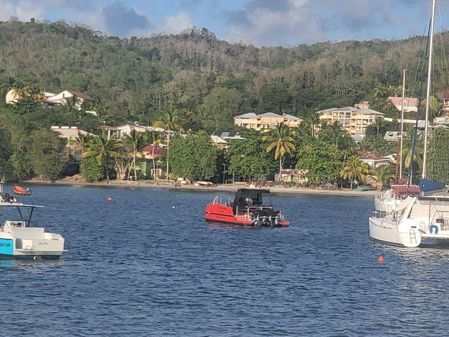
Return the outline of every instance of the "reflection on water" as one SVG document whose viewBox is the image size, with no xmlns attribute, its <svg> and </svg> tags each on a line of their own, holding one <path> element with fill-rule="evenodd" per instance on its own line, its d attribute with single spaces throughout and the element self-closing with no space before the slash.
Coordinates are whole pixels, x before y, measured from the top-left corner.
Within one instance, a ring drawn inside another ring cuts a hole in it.
<svg viewBox="0 0 449 337">
<path fill-rule="evenodd" d="M 37 260 L 31 259 L 11 259 L 3 257 L 0 257 L 0 268 L 12 268 L 29 269 L 33 269 L 35 270 L 48 268 L 52 266 L 56 266 L 65 264 L 63 260 L 53 260 L 55 259 L 50 260 L 36 259 Z"/>
</svg>

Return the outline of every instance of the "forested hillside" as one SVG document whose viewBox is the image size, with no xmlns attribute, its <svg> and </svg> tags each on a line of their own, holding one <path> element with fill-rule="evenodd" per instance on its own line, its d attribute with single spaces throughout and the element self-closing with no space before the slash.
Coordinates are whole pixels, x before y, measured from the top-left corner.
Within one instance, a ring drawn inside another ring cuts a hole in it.
<svg viewBox="0 0 449 337">
<path fill-rule="evenodd" d="M 423 38 L 416 37 L 400 41 L 379 41 L 326 43 L 290 48 L 260 48 L 221 41 L 206 29 L 194 30 L 178 35 L 159 35 L 148 38 L 121 39 L 102 35 L 84 27 L 68 25 L 62 22 L 49 23 L 27 22 L 2 22 L 0 26 L 0 83 L 3 97 L 8 88 L 24 84 L 34 86 L 46 91 L 57 92 L 68 89 L 86 92 L 104 107 L 114 123 L 130 120 L 138 120 L 143 124 L 151 123 L 159 118 L 162 111 L 171 106 L 181 118 L 185 128 L 195 129 L 204 128 L 209 131 L 230 129 L 233 115 L 245 112 L 262 112 L 271 111 L 304 116 L 319 109 L 353 104 L 363 100 L 372 100 L 376 97 L 400 93 L 401 74 L 403 67 L 408 69 L 410 95 L 418 92 L 416 81 L 420 56 L 425 47 Z M 437 37 L 435 91 L 447 88 L 447 82 L 443 75 L 448 73 L 448 64 L 443 52 L 445 43 L 449 38 L 448 34 Z"/>
</svg>

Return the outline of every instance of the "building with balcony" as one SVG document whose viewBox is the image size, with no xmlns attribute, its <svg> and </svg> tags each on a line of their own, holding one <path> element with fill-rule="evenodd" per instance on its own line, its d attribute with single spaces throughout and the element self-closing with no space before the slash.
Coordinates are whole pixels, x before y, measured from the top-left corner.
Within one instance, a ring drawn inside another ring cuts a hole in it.
<svg viewBox="0 0 449 337">
<path fill-rule="evenodd" d="M 354 107 L 344 107 L 340 108 L 334 108 L 318 111 L 319 117 L 321 122 L 325 121 L 330 124 L 337 122 L 351 135 L 365 135 L 366 127 L 371 124 L 374 123 L 376 118 L 383 118 L 384 114 L 380 112 L 374 110 L 368 109 L 358 109 Z"/>
<path fill-rule="evenodd" d="M 234 117 L 234 124 L 239 127 L 261 131 L 267 130 L 275 128 L 279 124 L 283 123 L 293 128 L 299 127 L 302 120 L 301 118 L 287 114 L 280 115 L 272 112 L 268 112 L 263 114 L 248 113 Z"/>
</svg>

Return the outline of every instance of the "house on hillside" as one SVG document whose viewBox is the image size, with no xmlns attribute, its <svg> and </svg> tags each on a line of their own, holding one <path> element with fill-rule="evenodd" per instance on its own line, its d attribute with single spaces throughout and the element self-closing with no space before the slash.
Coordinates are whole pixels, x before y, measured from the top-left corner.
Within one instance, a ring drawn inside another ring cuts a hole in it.
<svg viewBox="0 0 449 337">
<path fill-rule="evenodd" d="M 160 146 L 151 144 L 147 144 L 139 151 L 138 156 L 139 159 L 136 165 L 141 173 L 145 177 L 149 177 L 154 178 L 155 175 L 158 179 L 162 174 L 162 168 L 161 159 L 166 151 Z M 155 167 L 152 166 L 154 162 Z"/>
<path fill-rule="evenodd" d="M 130 134 L 132 130 L 136 130 L 138 132 L 157 132 L 161 133 L 167 131 L 162 128 L 155 127 L 149 126 L 143 126 L 128 124 L 123 124 L 125 125 L 117 126 L 109 126 L 103 125 L 99 126 L 99 128 L 106 131 L 109 140 L 111 137 L 115 137 L 117 139 L 122 139 L 126 136 Z"/>
<path fill-rule="evenodd" d="M 95 135 L 80 129 L 75 126 L 51 126 L 50 130 L 57 133 L 59 138 L 65 140 L 65 147 L 64 156 L 68 157 L 72 157 L 76 161 L 80 161 L 83 150 L 75 141 L 80 135 L 85 136 L 87 135 L 95 137 Z"/>
<path fill-rule="evenodd" d="M 382 166 L 393 164 L 396 162 L 395 157 L 391 155 L 387 156 L 378 156 L 374 153 L 369 151 L 363 151 L 365 152 L 359 154 L 360 156 L 360 160 L 365 163 L 371 168 L 376 168 Z"/>
<path fill-rule="evenodd" d="M 65 90 L 58 94 L 45 93 L 45 97 L 44 102 L 49 105 L 65 105 L 72 102 L 77 110 L 81 110 L 82 104 L 86 101 L 90 101 L 93 99 L 89 95 L 76 91 Z"/>
<path fill-rule="evenodd" d="M 401 138 L 401 132 L 399 131 L 387 131 L 384 136 L 384 140 L 391 143 L 392 142 L 398 142 Z M 405 135 L 406 133 L 407 132 L 403 132 L 402 135 Z"/>
<path fill-rule="evenodd" d="M 220 136 L 220 138 L 224 140 L 230 142 L 228 141 L 239 140 L 244 140 L 245 138 L 241 137 L 239 133 L 235 133 L 234 135 L 231 135 L 231 132 L 222 132 Z"/>
<path fill-rule="evenodd" d="M 248 113 L 234 117 L 234 122 L 235 126 L 244 128 L 251 129 L 258 131 L 262 131 L 271 129 L 276 128 L 277 125 L 283 123 L 293 128 L 299 127 L 302 120 L 301 118 L 297 117 L 287 114 L 280 115 L 272 112 L 268 112 L 263 114 Z"/>
<path fill-rule="evenodd" d="M 349 106 L 347 107 L 337 108 L 333 108 L 322 110 L 317 112 L 321 122 L 325 121 L 329 124 L 334 124 L 332 123 L 338 122 L 342 128 L 346 130 L 350 135 L 364 135 L 366 130 L 367 126 L 375 122 L 376 118 L 383 118 L 384 114 L 380 112 L 374 110 L 368 109 L 358 109 L 354 107 Z"/>
<path fill-rule="evenodd" d="M 388 97 L 388 100 L 395 106 L 398 111 L 402 111 L 402 103 L 403 105 L 404 104 L 404 112 L 417 112 L 418 108 L 418 99 L 413 97 L 404 97 L 404 103 L 403 102 L 401 97 Z"/>
<path fill-rule="evenodd" d="M 211 135 L 210 138 L 210 142 L 216 147 L 220 149 L 224 149 L 228 147 L 228 142 L 220 137 L 216 135 Z"/>
</svg>

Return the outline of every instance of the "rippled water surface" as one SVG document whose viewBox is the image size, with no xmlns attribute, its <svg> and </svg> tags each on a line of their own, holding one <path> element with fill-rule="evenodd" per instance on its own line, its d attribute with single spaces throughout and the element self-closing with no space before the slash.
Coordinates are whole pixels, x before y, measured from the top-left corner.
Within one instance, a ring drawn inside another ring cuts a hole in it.
<svg viewBox="0 0 449 337">
<path fill-rule="evenodd" d="M 68 250 L 58 262 L 28 262 L 0 260 L 1 301 L 0 314 L 0 336 L 390 336 L 447 336 L 449 318 L 449 298 L 446 290 L 449 284 L 449 247 L 438 246 L 416 249 L 394 248 L 371 241 L 368 236 L 368 217 L 372 207 L 372 198 L 276 195 L 271 196 L 271 202 L 282 209 L 292 223 L 288 229 L 255 229 L 209 224 L 203 221 L 203 206 L 217 193 L 139 189 L 33 186 L 33 195 L 25 201 L 47 205 L 35 218 L 50 231 L 60 233 L 65 237 Z M 378 265 L 376 257 L 382 253 L 386 262 Z"/>
</svg>

